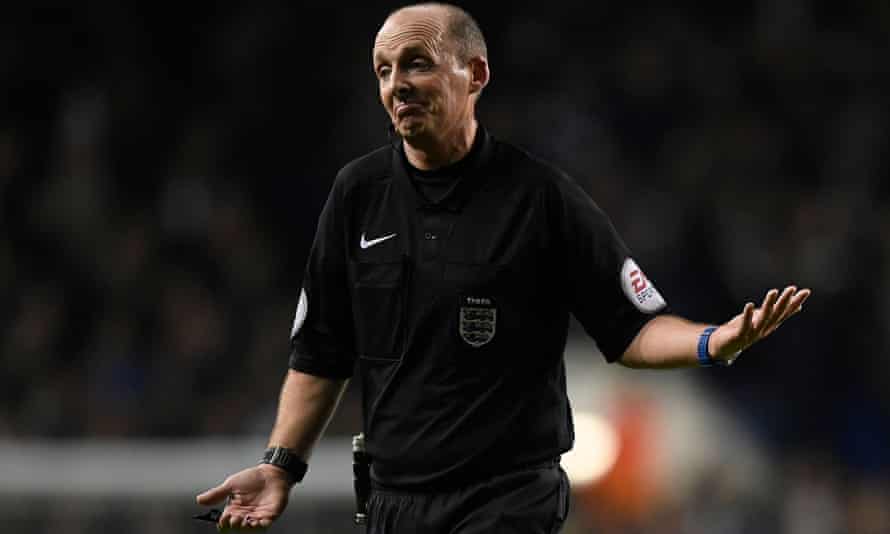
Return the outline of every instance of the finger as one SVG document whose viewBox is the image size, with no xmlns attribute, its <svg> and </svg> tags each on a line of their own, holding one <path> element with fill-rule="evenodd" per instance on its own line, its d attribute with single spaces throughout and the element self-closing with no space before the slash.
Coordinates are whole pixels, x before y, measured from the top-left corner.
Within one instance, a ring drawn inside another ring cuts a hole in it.
<svg viewBox="0 0 890 534">
<path fill-rule="evenodd" d="M 799 291 L 794 297 L 791 307 L 797 312 L 804 302 L 810 297 L 812 293 L 810 289 L 805 288 Z"/>
<path fill-rule="evenodd" d="M 753 325 L 755 305 L 751 302 L 747 302 L 743 310 L 742 324 L 739 333 L 737 334 L 738 338 L 742 340 L 743 343 L 747 344 L 747 340 L 753 334 Z"/>
<path fill-rule="evenodd" d="M 263 518 L 258 520 L 259 526 L 261 528 L 267 528 L 271 526 L 272 520 L 267 518 Z"/>
<path fill-rule="evenodd" d="M 223 483 L 200 494 L 196 497 L 196 500 L 199 505 L 211 505 L 216 504 L 224 500 L 230 493 L 230 488 L 227 483 Z"/>
<path fill-rule="evenodd" d="M 745 306 L 743 313 L 743 330 L 750 331 L 754 326 L 754 317 L 756 308 L 753 302 L 748 302 Z"/>
<path fill-rule="evenodd" d="M 805 289 L 800 291 L 791 299 L 789 303 L 788 308 L 785 319 L 789 318 L 794 315 L 798 313 L 802 310 L 802 306 L 811 295 L 811 291 L 809 289 Z"/>
<path fill-rule="evenodd" d="M 808 289 L 802 289 L 790 298 L 785 312 L 786 318 L 787 318 L 799 312 L 803 304 L 809 297 L 812 292 Z"/>
<path fill-rule="evenodd" d="M 792 297 L 797 293 L 797 286 L 790 285 L 783 290 L 776 303 L 773 310 L 774 311 L 774 315 L 773 319 L 779 318 L 787 308 Z"/>
<path fill-rule="evenodd" d="M 238 529 L 242 526 L 242 522 L 243 516 L 233 514 L 230 519 L 228 525 L 230 527 L 233 529 Z"/>
<path fill-rule="evenodd" d="M 787 320 L 801 311 L 802 305 L 809 297 L 811 292 L 808 288 L 797 292 L 794 296 L 790 298 L 783 315 L 777 323 L 772 327 L 771 331 L 775 331 L 780 326 Z"/>
<path fill-rule="evenodd" d="M 230 523 L 231 515 L 230 511 L 228 509 L 224 509 L 218 521 L 217 526 L 218 531 L 225 531 L 228 527 Z"/>
<path fill-rule="evenodd" d="M 778 291 L 775 289 L 771 289 L 766 294 L 760 308 L 755 316 L 753 325 L 755 333 L 760 334 L 762 331 L 768 317 L 778 297 Z"/>
<path fill-rule="evenodd" d="M 776 301 L 766 320 L 763 329 L 764 333 L 770 332 L 785 316 L 791 298 L 798 289 L 794 286 L 788 286 L 783 291 Z"/>
</svg>

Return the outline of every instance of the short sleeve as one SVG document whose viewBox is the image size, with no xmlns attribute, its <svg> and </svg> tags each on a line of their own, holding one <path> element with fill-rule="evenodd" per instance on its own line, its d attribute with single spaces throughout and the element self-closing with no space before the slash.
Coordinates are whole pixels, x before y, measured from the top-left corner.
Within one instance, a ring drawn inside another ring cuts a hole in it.
<svg viewBox="0 0 890 534">
<path fill-rule="evenodd" d="M 344 239 L 343 197 L 336 181 L 320 216 L 315 236 L 306 267 L 291 333 L 291 351 L 289 359 L 289 368 L 309 374 L 331 378 L 348 378 L 352 376 L 355 362 L 355 352 L 350 293 L 348 289 Z"/>
<path fill-rule="evenodd" d="M 586 331 L 596 342 L 601 352 L 610 363 L 618 360 L 644 325 L 655 316 L 667 312 L 666 303 L 650 279 L 646 277 L 617 233 L 607 216 L 577 184 L 564 176 L 558 187 L 557 211 L 564 250 L 562 255 L 568 268 L 568 290 L 570 310 Z"/>
</svg>

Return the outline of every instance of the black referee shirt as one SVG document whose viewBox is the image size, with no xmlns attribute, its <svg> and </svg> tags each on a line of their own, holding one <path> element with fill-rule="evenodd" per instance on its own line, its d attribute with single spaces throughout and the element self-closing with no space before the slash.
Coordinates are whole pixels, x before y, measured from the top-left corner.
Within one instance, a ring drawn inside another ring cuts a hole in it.
<svg viewBox="0 0 890 534">
<path fill-rule="evenodd" d="M 372 476 L 379 484 L 430 488 L 455 485 L 555 457 L 571 448 L 573 435 L 563 359 L 570 312 L 575 315 L 609 361 L 618 359 L 643 325 L 666 307 L 662 297 L 638 268 L 603 212 L 563 173 L 510 144 L 496 140 L 480 127 L 472 150 L 457 168 L 461 170 L 451 191 L 437 203 L 426 200 L 409 179 L 410 168 L 401 146 L 386 146 L 348 164 L 339 172 L 321 216 L 306 270 L 292 336 L 291 367 L 308 374 L 347 379 L 356 371 L 362 386 L 365 436 L 373 462 Z"/>
</svg>

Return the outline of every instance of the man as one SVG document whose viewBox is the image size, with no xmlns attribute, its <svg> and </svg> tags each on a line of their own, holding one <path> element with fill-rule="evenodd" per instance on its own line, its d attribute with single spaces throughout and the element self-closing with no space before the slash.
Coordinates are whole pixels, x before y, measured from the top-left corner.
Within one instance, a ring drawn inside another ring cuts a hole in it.
<svg viewBox="0 0 890 534">
<path fill-rule="evenodd" d="M 558 531 L 567 511 L 567 483 L 557 461 L 571 447 L 572 433 L 562 357 L 570 313 L 575 315 L 608 359 L 632 367 L 662 368 L 727 363 L 800 310 L 810 290 L 770 290 L 759 308 L 749 302 L 738 316 L 716 328 L 668 315 L 665 301 L 630 256 L 606 217 L 576 185 L 550 166 L 489 135 L 475 120 L 475 106 L 490 77 L 485 42 L 474 20 L 458 7 L 423 3 L 391 13 L 375 38 L 373 59 L 381 100 L 401 141 L 350 163 L 339 173 L 320 220 L 305 276 L 292 333 L 291 367 L 282 388 L 278 413 L 263 463 L 230 476 L 221 485 L 198 496 L 200 505 L 229 499 L 218 525 L 246 529 L 267 527 L 284 510 L 292 485 L 302 477 L 312 448 L 321 435 L 357 363 L 362 386 L 365 434 L 372 463 L 373 492 L 369 504 L 369 532 L 479 533 L 484 532 L 548 533 Z"/>
</svg>

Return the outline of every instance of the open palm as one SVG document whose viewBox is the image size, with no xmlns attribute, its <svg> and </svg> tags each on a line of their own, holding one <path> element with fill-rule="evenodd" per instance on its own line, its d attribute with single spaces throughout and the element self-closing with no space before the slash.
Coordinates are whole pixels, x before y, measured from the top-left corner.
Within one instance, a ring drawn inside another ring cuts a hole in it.
<svg viewBox="0 0 890 534">
<path fill-rule="evenodd" d="M 752 303 L 747 303 L 741 313 L 719 327 L 710 338 L 708 349 L 713 358 L 719 360 L 730 361 L 739 353 L 772 333 L 785 321 L 800 311 L 802 305 L 811 294 L 809 289 L 798 290 L 795 286 L 788 286 L 780 293 L 775 289 L 768 291 L 759 309 Z"/>
<path fill-rule="evenodd" d="M 197 496 L 197 502 L 201 505 L 212 505 L 229 499 L 217 524 L 223 530 L 229 528 L 246 530 L 266 529 L 283 511 L 287 503 L 290 487 L 286 473 L 279 468 L 267 465 L 260 465 L 243 470 L 228 477 L 222 484 Z"/>
</svg>

